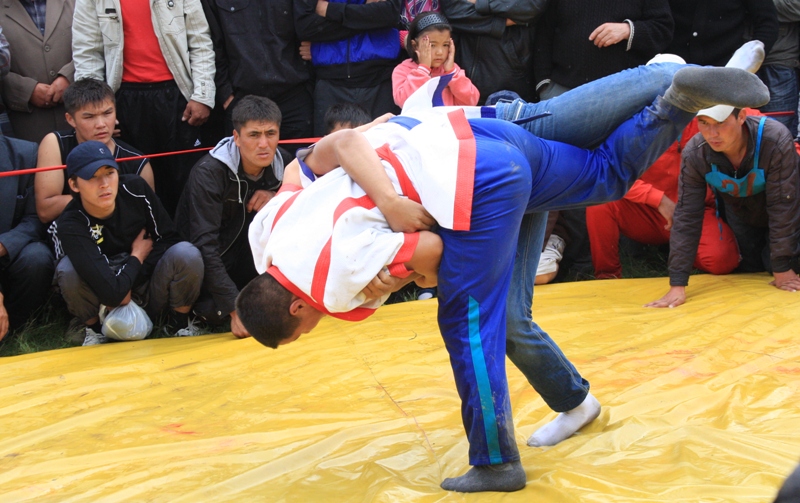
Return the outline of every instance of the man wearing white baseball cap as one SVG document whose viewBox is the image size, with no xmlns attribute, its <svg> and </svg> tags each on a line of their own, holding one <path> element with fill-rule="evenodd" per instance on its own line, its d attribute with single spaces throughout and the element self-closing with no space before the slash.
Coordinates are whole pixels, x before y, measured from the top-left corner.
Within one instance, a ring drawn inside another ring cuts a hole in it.
<svg viewBox="0 0 800 503">
<path fill-rule="evenodd" d="M 715 191 L 718 218 L 725 220 L 734 232 L 741 257 L 738 272 L 771 271 L 775 278 L 770 284 L 790 292 L 800 290 L 800 279 L 796 273 L 800 254 L 800 159 L 795 150 L 792 134 L 781 123 L 764 117 L 748 116 L 746 110 L 724 105 L 719 105 L 697 112 L 699 132 L 683 150 L 678 199 L 670 241 L 669 271 L 670 291 L 660 299 L 650 303 L 646 307 L 677 307 L 686 301 L 685 291 L 701 234 L 705 194 L 708 185 Z"/>
</svg>

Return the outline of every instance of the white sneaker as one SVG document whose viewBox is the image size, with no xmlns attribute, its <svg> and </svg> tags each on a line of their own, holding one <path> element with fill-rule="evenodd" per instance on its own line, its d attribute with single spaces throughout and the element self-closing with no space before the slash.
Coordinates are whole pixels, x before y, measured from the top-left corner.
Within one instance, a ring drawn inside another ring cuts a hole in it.
<svg viewBox="0 0 800 503">
<path fill-rule="evenodd" d="M 686 62 L 683 58 L 679 56 L 674 54 L 664 53 L 657 54 L 645 64 L 648 65 L 659 63 L 669 63 L 686 64 Z"/>
<path fill-rule="evenodd" d="M 107 342 L 107 337 L 101 333 L 99 334 L 91 328 L 87 326 L 85 329 L 85 338 L 82 346 L 89 346 L 94 345 L 103 344 Z"/>
<path fill-rule="evenodd" d="M 425 289 L 418 295 L 417 300 L 427 300 L 433 298 L 434 294 L 435 293 L 431 290 Z"/>
<path fill-rule="evenodd" d="M 562 259 L 565 246 L 565 242 L 561 237 L 551 233 L 546 246 L 540 257 L 537 269 L 537 276 L 554 273 L 558 271 L 558 265 Z"/>
<path fill-rule="evenodd" d="M 193 317 L 189 317 L 187 326 L 178 330 L 175 334 L 175 336 L 180 337 L 185 337 L 201 335 L 201 331 L 200 327 L 196 323 L 196 319 Z"/>
</svg>

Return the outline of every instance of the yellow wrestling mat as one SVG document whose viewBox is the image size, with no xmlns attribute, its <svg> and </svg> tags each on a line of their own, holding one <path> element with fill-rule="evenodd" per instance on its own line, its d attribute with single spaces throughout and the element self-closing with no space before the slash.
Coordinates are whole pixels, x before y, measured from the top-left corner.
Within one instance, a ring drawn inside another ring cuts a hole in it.
<svg viewBox="0 0 800 503">
<path fill-rule="evenodd" d="M 364 502 L 502 501 L 509 502 L 770 502 L 800 455 L 800 296 L 772 288 L 766 275 L 692 277 L 688 304 L 676 309 L 643 309 L 641 305 L 667 292 L 666 279 L 579 282 L 537 287 L 534 315 L 586 377 L 604 408 L 599 418 L 574 437 L 550 448 L 528 448 L 524 440 L 554 415 L 510 363 L 508 369 L 516 433 L 529 483 L 521 492 L 465 495 L 441 491 L 440 480 L 466 471 L 467 446 L 447 355 L 436 327 L 436 300 L 386 306 L 366 322 L 355 324 L 326 319 L 314 333 L 276 351 L 225 334 L 184 339 L 150 340 L 54 351 L 0 360 L 0 501 L 130 501 L 185 502 L 211 501 Z"/>
</svg>

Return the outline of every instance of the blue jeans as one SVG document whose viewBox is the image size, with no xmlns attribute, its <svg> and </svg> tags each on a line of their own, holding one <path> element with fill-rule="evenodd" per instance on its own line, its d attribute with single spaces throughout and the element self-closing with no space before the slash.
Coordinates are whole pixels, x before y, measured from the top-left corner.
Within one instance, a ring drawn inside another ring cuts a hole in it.
<svg viewBox="0 0 800 503">
<path fill-rule="evenodd" d="M 760 112 L 792 112 L 791 114 L 774 116 L 773 118 L 784 124 L 793 136 L 797 136 L 798 121 L 797 117 L 798 103 L 798 82 L 796 69 L 781 65 L 765 65 L 756 73 L 769 89 L 770 95 L 770 100 L 768 104 L 760 108 Z"/>
<path fill-rule="evenodd" d="M 594 147 L 607 137 L 623 122 L 647 106 L 671 84 L 673 74 L 683 66 L 672 64 L 657 64 L 624 71 L 578 87 L 550 100 L 528 104 L 519 99 L 509 104 L 499 103 L 496 108 L 497 117 L 507 120 L 515 120 L 549 111 L 552 115 L 524 124 L 525 129 L 537 136 L 586 148 Z M 556 343 L 533 321 L 531 309 L 535 276 L 543 244 L 547 215 L 545 211 L 530 212 L 524 216 L 519 233 L 516 257 L 507 303 L 507 354 L 549 406 L 556 412 L 567 411 L 579 406 L 589 392 L 589 384 L 566 357 Z"/>
</svg>

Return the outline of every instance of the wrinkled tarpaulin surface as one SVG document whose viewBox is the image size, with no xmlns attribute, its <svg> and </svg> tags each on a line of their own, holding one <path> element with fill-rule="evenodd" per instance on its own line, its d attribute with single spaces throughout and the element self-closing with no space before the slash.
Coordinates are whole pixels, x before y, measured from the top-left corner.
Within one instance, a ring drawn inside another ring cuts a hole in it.
<svg viewBox="0 0 800 503">
<path fill-rule="evenodd" d="M 509 364 L 510 387 L 518 440 L 529 482 L 523 491 L 510 494 L 457 495 L 439 490 L 440 480 L 464 472 L 467 448 L 447 355 L 436 329 L 436 300 L 388 306 L 358 325 L 326 319 L 315 333 L 277 351 L 226 335 L 133 342 L 47 352 L 0 360 L 0 498 L 4 501 L 393 501 L 626 502 L 769 501 L 800 456 L 800 296 L 769 287 L 767 275 L 692 277 L 689 303 L 677 309 L 645 310 L 639 306 L 662 295 L 668 287 L 665 279 L 579 282 L 537 288 L 535 314 L 588 379 L 604 407 L 600 418 L 578 435 L 553 448 L 526 448 L 526 436 L 554 416 L 517 370 Z"/>
</svg>

